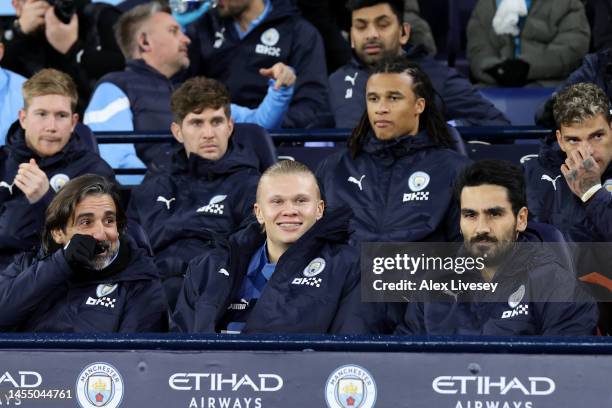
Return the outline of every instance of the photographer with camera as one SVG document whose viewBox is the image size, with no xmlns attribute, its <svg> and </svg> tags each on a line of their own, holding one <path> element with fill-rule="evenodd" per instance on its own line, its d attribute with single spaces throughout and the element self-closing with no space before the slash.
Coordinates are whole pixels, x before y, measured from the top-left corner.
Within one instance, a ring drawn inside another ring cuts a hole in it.
<svg viewBox="0 0 612 408">
<path fill-rule="evenodd" d="M 89 0 L 11 0 L 17 16 L 11 29 L 4 33 L 5 54 L 2 66 L 28 78 L 43 68 L 55 68 L 68 74 L 76 81 L 80 98 L 77 111 L 81 114 L 90 96 L 97 79 L 109 72 L 122 69 L 124 64 L 123 57 L 115 41 L 112 29 L 121 12 L 109 4 L 93 3 Z"/>
</svg>

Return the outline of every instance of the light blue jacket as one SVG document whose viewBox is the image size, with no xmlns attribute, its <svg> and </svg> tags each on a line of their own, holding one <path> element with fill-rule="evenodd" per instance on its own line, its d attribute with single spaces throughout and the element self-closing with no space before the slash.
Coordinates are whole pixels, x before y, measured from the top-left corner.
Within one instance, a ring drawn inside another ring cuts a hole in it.
<svg viewBox="0 0 612 408">
<path fill-rule="evenodd" d="M 0 68 L 0 145 L 4 145 L 6 140 L 7 131 L 13 122 L 18 119 L 18 112 L 23 106 L 22 85 L 26 79 L 22 76 L 8 70 Z"/>
</svg>

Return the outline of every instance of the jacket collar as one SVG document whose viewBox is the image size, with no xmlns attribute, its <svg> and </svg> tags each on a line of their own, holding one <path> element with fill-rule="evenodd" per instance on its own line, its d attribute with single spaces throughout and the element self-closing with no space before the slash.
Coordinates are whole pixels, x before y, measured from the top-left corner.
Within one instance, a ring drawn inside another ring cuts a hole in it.
<svg viewBox="0 0 612 408">
<path fill-rule="evenodd" d="M 27 146 L 25 138 L 25 132 L 20 126 L 16 126 L 14 131 L 7 139 L 7 147 L 9 150 L 9 155 L 18 163 L 27 162 L 30 158 L 34 158 L 40 168 L 47 168 L 63 161 L 68 162 L 85 150 L 80 138 L 77 133 L 73 132 L 70 137 L 68 142 L 61 151 L 52 156 L 41 158 Z"/>
</svg>

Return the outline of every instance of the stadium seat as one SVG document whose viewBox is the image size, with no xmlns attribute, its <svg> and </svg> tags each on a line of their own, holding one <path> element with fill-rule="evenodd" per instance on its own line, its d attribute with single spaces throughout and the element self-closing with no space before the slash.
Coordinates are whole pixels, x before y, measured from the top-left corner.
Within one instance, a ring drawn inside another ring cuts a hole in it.
<svg viewBox="0 0 612 408">
<path fill-rule="evenodd" d="M 263 173 L 266 169 L 277 161 L 277 153 L 272 138 L 265 129 L 257 125 L 248 123 L 236 123 L 234 126 L 234 131 L 232 136 L 236 142 L 252 149 L 259 159 L 259 170 Z"/>
<path fill-rule="evenodd" d="M 449 132 L 455 144 L 453 149 L 462 155 L 467 157 L 468 155 L 467 149 L 464 141 L 461 136 L 459 132 L 456 128 L 452 126 L 448 126 Z"/>
<path fill-rule="evenodd" d="M 95 137 L 91 129 L 86 125 L 80 122 L 78 122 L 75 128 L 75 132 L 76 134 L 87 148 L 93 152 L 99 155 L 99 150 L 97 142 Z"/>
<path fill-rule="evenodd" d="M 573 257 L 571 253 L 571 250 L 562 232 L 554 226 L 550 224 L 536 222 L 528 221 L 527 231 L 539 236 L 543 243 L 555 243 L 559 245 L 550 246 L 552 247 L 560 258 L 562 262 L 570 271 L 574 271 L 573 261 Z"/>
<path fill-rule="evenodd" d="M 482 95 L 493 103 L 500 111 L 504 112 L 514 126 L 531 126 L 535 125 L 534 118 L 535 113 L 538 107 L 553 94 L 554 88 L 533 87 L 527 88 L 485 88 L 479 89 Z"/>
</svg>

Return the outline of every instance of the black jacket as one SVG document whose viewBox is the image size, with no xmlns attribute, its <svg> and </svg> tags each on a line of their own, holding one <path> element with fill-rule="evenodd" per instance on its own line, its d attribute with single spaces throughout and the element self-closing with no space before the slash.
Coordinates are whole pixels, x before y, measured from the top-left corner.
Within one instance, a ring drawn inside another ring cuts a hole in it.
<svg viewBox="0 0 612 408">
<path fill-rule="evenodd" d="M 364 334 L 376 332 L 380 305 L 362 303 L 360 297 L 359 253 L 356 249 L 347 245 L 349 209 L 342 209 L 335 212 L 328 212 L 282 255 L 247 320 L 243 333 L 343 333 Z M 179 331 L 212 333 L 224 328 L 218 326 L 231 303 L 239 298 L 241 285 L 245 278 L 251 257 L 266 242 L 259 223 L 253 222 L 232 236 L 225 242 L 217 242 L 206 255 L 193 260 L 189 267 L 173 318 Z M 310 276 L 306 271 L 309 264 L 320 257 L 324 260 L 325 267 L 315 276 Z"/>
<path fill-rule="evenodd" d="M 12 260 L 14 255 L 35 247 L 40 241 L 40 233 L 44 224 L 45 210 L 55 195 L 56 191 L 63 183 L 75 177 L 89 173 L 99 174 L 114 181 L 114 174 L 110 166 L 88 148 L 86 143 L 74 132 L 63 150 L 53 156 L 44 158 L 37 157 L 26 145 L 24 131 L 18 126 L 7 140 L 7 144 L 0 148 L 0 270 L 7 266 Z M 35 204 L 30 205 L 26 197 L 19 188 L 13 185 L 14 179 L 17 173 L 19 164 L 28 162 L 32 158 L 36 159 L 37 165 L 46 173 L 51 185 L 45 196 Z"/>
<path fill-rule="evenodd" d="M 67 263 L 62 248 L 49 255 L 39 252 L 25 254 L 0 274 L 0 330 L 26 332 L 134 332 L 165 331 L 167 327 L 167 314 L 164 295 L 155 266 L 145 250 L 138 248 L 131 238 L 125 236 L 120 239 L 120 253 L 111 265 L 100 271 L 79 269 L 75 270 Z"/>
</svg>

